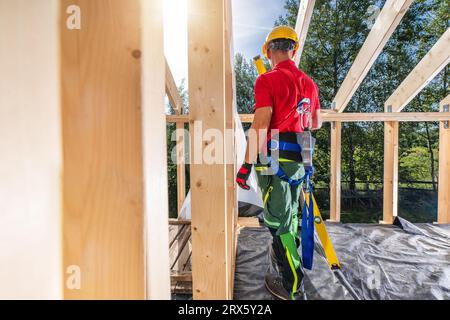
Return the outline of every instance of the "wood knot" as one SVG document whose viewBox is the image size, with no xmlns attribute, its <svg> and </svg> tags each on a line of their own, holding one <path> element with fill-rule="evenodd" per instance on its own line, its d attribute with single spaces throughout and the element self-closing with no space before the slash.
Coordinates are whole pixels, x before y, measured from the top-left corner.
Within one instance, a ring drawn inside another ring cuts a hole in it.
<svg viewBox="0 0 450 320">
<path fill-rule="evenodd" d="M 132 56 L 137 59 L 140 59 L 142 55 L 142 52 L 139 50 L 133 50 L 132 52 Z"/>
</svg>

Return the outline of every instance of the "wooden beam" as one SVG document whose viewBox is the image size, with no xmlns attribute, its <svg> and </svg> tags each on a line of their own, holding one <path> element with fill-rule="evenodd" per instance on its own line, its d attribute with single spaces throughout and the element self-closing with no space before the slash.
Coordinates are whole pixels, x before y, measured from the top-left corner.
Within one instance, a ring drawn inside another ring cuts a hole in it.
<svg viewBox="0 0 450 320">
<path fill-rule="evenodd" d="M 177 137 L 176 146 L 176 150 L 177 172 L 177 200 L 178 218 L 180 218 L 181 211 L 186 198 L 186 168 L 185 153 L 186 155 L 185 146 L 185 142 L 186 140 L 184 127 L 184 123 L 180 122 L 176 122 L 176 139 Z"/>
<path fill-rule="evenodd" d="M 223 146 L 216 142 L 216 153 L 225 153 L 226 137 L 225 132 L 227 119 L 226 74 L 227 47 L 224 40 L 226 29 L 225 25 L 227 5 L 228 0 L 191 0 L 188 5 L 189 81 L 190 92 L 189 96 L 190 114 L 191 121 L 201 121 L 201 127 L 191 132 L 194 161 L 191 165 L 191 200 L 193 253 L 192 258 L 193 280 L 193 299 L 232 299 L 230 272 L 231 262 L 229 258 L 228 237 L 233 236 L 229 224 L 227 214 L 228 192 L 226 167 L 224 159 L 218 163 L 206 164 L 203 159 L 196 159 L 195 154 L 203 155 L 206 148 L 210 148 L 214 140 L 203 141 L 204 133 L 210 129 L 220 132 L 225 141 Z"/>
<path fill-rule="evenodd" d="M 387 224 L 392 224 L 395 218 L 398 214 L 398 159 L 399 161 L 398 151 L 399 122 L 385 122 L 384 163 L 384 183 L 383 192 L 384 196 L 383 201 L 383 221 L 380 223 Z"/>
<path fill-rule="evenodd" d="M 187 113 L 186 115 L 166 115 L 166 122 L 169 123 L 175 123 L 179 122 L 184 123 L 189 123 L 190 117 Z"/>
<path fill-rule="evenodd" d="M 168 63 L 166 58 L 165 60 L 165 91 L 168 97 L 170 104 L 174 110 L 177 115 L 183 114 L 183 102 L 178 90 L 178 88 L 173 77 L 169 64 Z"/>
<path fill-rule="evenodd" d="M 326 109 L 322 111 L 322 118 L 324 122 L 383 122 L 387 121 L 408 122 L 432 122 L 445 121 L 450 119 L 450 115 L 445 114 L 438 112 L 415 112 L 393 113 L 385 112 L 387 113 L 341 113 L 329 112 L 331 111 Z M 175 122 L 179 121 L 188 122 L 188 117 L 186 116 L 181 117 L 177 116 L 167 116 L 167 122 Z M 254 114 L 241 114 L 240 118 L 243 123 L 253 123 Z"/>
<path fill-rule="evenodd" d="M 191 221 L 189 220 L 173 219 L 169 219 L 169 225 L 190 225 L 191 223 Z"/>
<path fill-rule="evenodd" d="M 438 223 L 443 224 L 450 224 L 450 127 L 448 122 L 441 122 L 440 125 L 439 152 L 439 170 L 438 215 Z M 441 113 L 449 113 L 450 101 L 450 94 L 441 103 Z"/>
<path fill-rule="evenodd" d="M 233 32 L 232 15 L 232 0 L 226 0 L 225 3 L 224 33 L 225 53 L 225 115 L 226 121 L 225 126 L 228 133 L 233 133 L 227 135 L 225 148 L 226 160 L 227 211 L 227 227 L 229 234 L 227 237 L 227 260 L 231 265 L 228 269 L 229 275 L 228 290 L 230 299 L 233 298 L 232 293 L 234 289 L 234 280 L 237 232 L 238 207 L 237 190 L 235 182 L 237 167 L 235 132 L 235 118 L 237 114 L 235 86 Z"/>
<path fill-rule="evenodd" d="M 62 163 L 61 124 L 59 91 L 60 87 L 59 74 L 59 41 L 58 37 L 59 1 L 0 0 L 0 172 L 0 300 L 62 300 L 63 276 L 67 270 L 62 270 L 61 201 L 61 181 Z"/>
<path fill-rule="evenodd" d="M 331 129 L 331 164 L 330 187 L 330 221 L 335 222 L 340 222 L 341 206 L 341 131 L 342 131 L 340 122 L 332 122 Z"/>
<path fill-rule="evenodd" d="M 171 276 L 171 281 L 174 282 L 180 281 L 181 282 L 192 282 L 192 272 L 181 272 L 179 273 L 172 273 Z"/>
<path fill-rule="evenodd" d="M 239 217 L 238 220 L 238 227 L 241 228 L 258 228 L 263 227 L 263 224 L 259 221 L 258 217 Z"/>
<path fill-rule="evenodd" d="M 78 0 L 77 4 L 82 10 L 81 30 L 70 30 L 66 28 L 67 7 L 74 2 L 70 0 L 62 0 L 60 33 L 61 41 L 62 112 L 64 160 L 64 267 L 75 265 L 80 266 L 82 283 L 80 290 L 65 290 L 65 299 L 170 299 L 169 242 L 168 237 L 167 154 L 164 98 L 165 94 L 165 68 L 163 52 L 162 8 L 161 0 L 148 1 L 134 0 Z"/>
<path fill-rule="evenodd" d="M 425 56 L 407 77 L 385 103 L 386 108 L 390 106 L 393 112 L 401 112 L 409 102 L 415 98 L 420 91 L 432 81 L 435 77 L 450 61 L 450 27 L 442 36 L 429 52 Z"/>
<path fill-rule="evenodd" d="M 341 86 L 334 100 L 335 110 L 339 112 L 343 112 L 357 90 L 375 62 L 410 6 L 413 0 L 388 0 L 385 4 L 352 66 Z"/>
<path fill-rule="evenodd" d="M 414 112 L 392 113 L 387 112 L 385 113 L 331 113 L 327 114 L 322 112 L 322 116 L 325 122 L 339 121 L 340 122 L 383 122 L 387 121 L 404 122 L 434 122 L 446 120 L 450 119 L 450 115 L 448 115 L 438 112 Z"/>
<path fill-rule="evenodd" d="M 167 136 L 165 118 L 165 105 L 164 100 L 166 71 L 165 66 L 163 38 L 163 0 L 139 0 L 140 4 L 142 60 L 141 71 L 142 120 L 143 126 L 142 130 L 144 186 L 144 217 L 145 227 L 144 231 L 146 267 L 145 271 L 146 299 L 157 300 L 171 298 L 170 272 L 169 261 L 169 231 L 168 218 L 169 214 L 168 201 Z M 128 3 L 129 1 L 118 1 L 118 3 Z M 123 15 L 130 15 L 125 9 Z"/>
<path fill-rule="evenodd" d="M 299 49 L 296 54 L 294 58 L 297 66 L 300 62 L 301 58 L 304 48 L 311 20 L 313 13 L 316 0 L 301 0 L 300 3 L 298 15 L 295 29 L 299 38 L 299 42 L 300 44 Z"/>
</svg>

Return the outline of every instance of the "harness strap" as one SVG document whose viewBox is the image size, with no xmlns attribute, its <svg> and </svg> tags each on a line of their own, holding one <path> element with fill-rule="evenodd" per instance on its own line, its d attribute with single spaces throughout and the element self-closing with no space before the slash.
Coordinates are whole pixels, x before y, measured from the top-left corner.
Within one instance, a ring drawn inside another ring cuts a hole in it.
<svg viewBox="0 0 450 320">
<path fill-rule="evenodd" d="M 312 270 L 313 265 L 314 243 L 314 208 L 313 193 L 310 189 L 309 196 L 309 204 L 306 198 L 304 203 L 302 215 L 302 226 L 301 231 L 302 247 L 302 251 L 303 265 L 307 270 Z"/>
<path fill-rule="evenodd" d="M 301 153 L 302 150 L 299 144 L 295 143 L 286 142 L 282 141 L 272 140 L 269 143 L 269 149 L 272 151 L 280 150 L 281 151 L 288 151 L 292 152 Z"/>
<path fill-rule="evenodd" d="M 284 181 L 290 183 L 288 184 L 294 187 L 298 186 L 303 183 L 306 179 L 307 177 L 306 173 L 305 176 L 300 179 L 296 180 L 289 178 L 274 159 L 271 157 L 269 157 L 269 161 L 270 167 L 274 172 L 277 177 Z"/>
</svg>

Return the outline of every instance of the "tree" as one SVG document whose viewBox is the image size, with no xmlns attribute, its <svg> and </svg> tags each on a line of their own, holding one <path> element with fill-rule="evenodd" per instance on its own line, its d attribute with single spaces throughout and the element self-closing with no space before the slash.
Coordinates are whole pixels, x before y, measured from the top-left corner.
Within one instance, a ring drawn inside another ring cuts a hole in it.
<svg viewBox="0 0 450 320">
<path fill-rule="evenodd" d="M 302 60 L 299 67 L 314 79 L 319 88 L 322 107 L 331 109 L 331 104 L 340 86 L 344 79 L 370 30 L 366 27 L 367 8 L 379 2 L 371 0 L 352 1 L 348 0 L 334 1 L 318 0 L 316 3 Z M 357 143 L 361 143 L 363 136 L 353 134 L 358 128 L 358 124 L 345 124 L 343 128 L 343 146 L 344 170 L 348 170 L 348 176 L 351 190 L 356 189 L 356 179 L 355 166 L 353 161 Z M 316 137 L 318 141 L 318 149 L 316 158 L 323 157 L 328 160 L 323 163 L 319 161 L 317 165 L 318 176 L 323 177 L 329 182 L 329 155 L 330 135 L 327 125 L 323 130 L 317 132 Z M 288 24 L 294 27 L 296 22 L 299 5 L 299 1 L 287 0 L 285 3 L 286 15 L 278 19 L 275 24 Z M 349 110 L 356 109 L 353 100 L 349 106 Z M 368 99 L 360 94 L 359 100 Z"/>
<path fill-rule="evenodd" d="M 322 108 L 330 108 L 332 102 L 369 32 L 371 24 L 366 22 L 371 16 L 370 6 L 378 6 L 381 10 L 386 0 L 366 0 L 362 1 L 342 0 L 317 0 L 301 62 L 299 67 L 312 77 L 319 87 Z M 450 0 L 415 0 L 411 6 L 365 79 L 346 108 L 346 112 L 383 112 L 384 103 L 422 58 L 427 53 L 449 26 L 450 16 Z M 342 181 L 349 180 L 349 189 L 356 190 L 358 181 L 375 182 L 383 181 L 383 161 L 384 135 L 383 124 L 375 123 L 349 123 L 343 125 L 342 140 Z M 415 179 L 432 181 L 432 185 L 436 190 L 438 130 L 437 123 L 402 123 L 400 133 L 400 179 L 405 181 Z M 448 95 L 449 72 L 447 66 L 408 107 L 408 111 L 438 111 L 438 102 Z M 318 141 L 315 161 L 317 169 L 316 181 L 329 183 L 330 146 L 330 137 L 329 126 L 315 133 Z M 278 18 L 274 25 L 287 24 L 295 27 L 300 0 L 285 0 L 286 14 Z M 415 175 L 410 172 L 420 163 Z M 424 161 L 424 150 L 428 155 L 428 159 Z"/>
<path fill-rule="evenodd" d="M 171 123 L 166 126 L 167 155 L 168 177 L 168 183 L 169 191 L 168 189 L 169 199 L 169 217 L 174 218 L 178 217 L 177 189 L 178 180 L 177 179 L 177 164 L 172 161 L 172 152 L 176 146 L 176 142 L 172 141 L 176 128 L 176 124 Z M 178 91 L 181 97 L 183 104 L 184 113 L 187 114 L 189 110 L 188 103 L 188 94 L 186 88 L 186 83 L 184 78 L 178 88 Z M 172 106 L 167 101 L 166 106 L 167 113 L 172 115 L 176 113 L 175 112 Z M 187 190 L 189 190 L 189 166 L 186 166 L 186 176 Z M 188 153 L 190 148 L 185 148 L 185 152 Z M 186 154 L 186 158 L 189 158 L 188 154 Z"/>
<path fill-rule="evenodd" d="M 244 114 L 249 114 L 253 113 L 254 103 L 255 105 L 254 96 L 254 84 L 256 80 L 257 76 L 257 72 L 253 64 L 249 62 L 244 58 L 242 54 L 238 53 L 235 56 L 235 64 L 236 86 L 236 96 L 237 102 L 238 112 Z"/>
</svg>

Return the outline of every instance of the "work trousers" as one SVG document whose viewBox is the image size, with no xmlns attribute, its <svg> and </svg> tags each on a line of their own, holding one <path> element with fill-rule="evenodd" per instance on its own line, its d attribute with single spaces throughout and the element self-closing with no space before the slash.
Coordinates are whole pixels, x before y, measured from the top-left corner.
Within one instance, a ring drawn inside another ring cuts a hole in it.
<svg viewBox="0 0 450 320">
<path fill-rule="evenodd" d="M 264 222 L 271 232 L 273 238 L 272 247 L 275 259 L 279 267 L 285 289 L 294 297 L 297 292 L 303 285 L 303 278 L 304 276 L 301 259 L 299 255 L 298 250 L 300 243 L 298 225 L 299 227 L 299 199 L 302 186 L 292 186 L 287 182 L 281 179 L 272 172 L 267 166 L 257 165 L 256 170 L 258 178 L 258 185 L 263 195 L 264 205 Z M 282 170 L 290 177 L 295 180 L 302 178 L 305 172 L 302 163 L 281 159 L 279 164 Z"/>
</svg>

